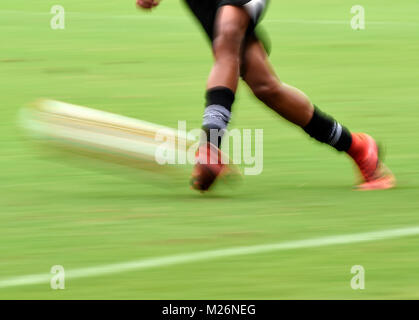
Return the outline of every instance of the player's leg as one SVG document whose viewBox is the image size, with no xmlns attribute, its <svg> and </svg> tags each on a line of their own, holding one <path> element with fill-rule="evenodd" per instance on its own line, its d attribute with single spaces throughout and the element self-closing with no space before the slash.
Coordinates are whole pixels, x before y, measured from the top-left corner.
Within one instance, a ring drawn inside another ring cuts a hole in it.
<svg viewBox="0 0 419 320">
<path fill-rule="evenodd" d="M 331 117 L 325 114 L 313 105 L 305 94 L 299 90 L 282 82 L 278 79 L 269 63 L 267 55 L 261 43 L 254 37 L 247 41 L 243 58 L 243 78 L 249 86 L 257 98 L 286 119 L 301 127 L 312 137 L 321 142 L 329 144 L 337 150 L 348 153 L 359 167 L 365 181 L 361 188 L 381 189 L 392 187 L 394 183 L 394 178 L 379 160 L 378 147 L 372 138 L 364 134 L 351 134 L 348 129 L 343 126 Z"/>
<path fill-rule="evenodd" d="M 236 91 L 238 83 L 240 66 L 240 55 L 244 39 L 250 18 L 244 8 L 230 5 L 219 7 L 215 22 L 214 38 L 213 42 L 214 64 L 207 83 L 207 89 L 211 89 L 219 87 L 226 87 L 234 93 Z"/>
<path fill-rule="evenodd" d="M 226 5 L 219 8 L 215 17 L 212 46 L 214 58 L 214 63 L 207 82 L 206 105 L 203 121 L 203 128 L 207 135 L 207 141 L 218 147 L 221 141 L 221 138 L 230 120 L 232 105 L 234 101 L 240 74 L 240 58 L 247 28 L 249 24 L 250 18 L 246 11 L 242 7 L 230 5 Z"/>
<path fill-rule="evenodd" d="M 212 33 L 212 44 L 215 61 L 207 83 L 207 101 L 204 115 L 203 128 L 207 133 L 208 141 L 218 147 L 220 143 L 223 131 L 227 126 L 230 120 L 231 110 L 240 76 L 240 62 L 245 38 L 247 34 L 252 32 L 254 27 L 257 23 L 266 5 L 266 0 L 210 0 L 216 3 L 218 8 L 215 15 Z"/>
<path fill-rule="evenodd" d="M 244 69 L 243 78 L 258 99 L 265 103 L 266 105 L 286 119 L 295 124 L 301 127 L 314 138 L 322 142 L 328 143 L 340 151 L 347 151 L 352 143 L 351 133 L 332 118 L 322 113 L 319 109 L 314 107 L 307 96 L 301 91 L 280 81 L 269 64 L 268 58 L 262 46 L 258 40 L 254 38 L 247 42 L 243 63 Z"/>
<path fill-rule="evenodd" d="M 251 37 L 247 41 L 243 57 L 242 66 L 242 76 L 244 80 L 259 100 L 283 117 L 293 123 L 301 127 L 305 127 L 311 120 L 315 109 L 308 97 L 301 91 L 280 81 L 276 75 L 268 60 L 268 57 L 262 44 L 255 37 Z"/>
<path fill-rule="evenodd" d="M 204 191 L 208 190 L 213 183 L 215 179 L 228 169 L 221 161 L 221 154 L 219 148 L 223 134 L 228 125 L 231 115 L 231 109 L 235 98 L 235 94 L 240 76 L 240 59 L 243 48 L 244 41 L 251 19 L 247 11 L 241 5 L 238 0 L 224 1 L 212 1 L 217 4 L 217 8 L 213 24 L 213 30 L 206 29 L 212 40 L 212 47 L 215 61 L 207 82 L 206 103 L 203 119 L 203 129 L 206 134 L 205 140 L 199 148 L 196 159 L 197 163 L 193 171 L 191 182 L 192 187 L 198 190 Z M 200 22 L 205 21 L 205 17 L 201 17 Z"/>
</svg>

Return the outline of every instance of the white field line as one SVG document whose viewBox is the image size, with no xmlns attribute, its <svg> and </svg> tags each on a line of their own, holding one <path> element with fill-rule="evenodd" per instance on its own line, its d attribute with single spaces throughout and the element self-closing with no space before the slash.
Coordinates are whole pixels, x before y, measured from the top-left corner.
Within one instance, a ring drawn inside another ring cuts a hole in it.
<svg viewBox="0 0 419 320">
<path fill-rule="evenodd" d="M 138 13 L 126 15 L 113 15 L 97 13 L 71 12 L 66 10 L 66 16 L 70 17 L 90 19 L 119 19 L 128 20 L 132 19 L 136 20 L 157 19 L 168 21 L 175 21 L 189 19 L 187 16 L 167 16 L 156 14 Z M 301 19 L 265 19 L 264 22 L 271 23 L 296 24 L 344 25 L 350 25 L 350 19 L 349 16 L 347 20 L 323 20 Z M 373 21 L 367 20 L 365 24 L 374 25 L 389 25 L 412 26 L 418 26 L 419 22 L 415 21 Z M 53 16 L 48 12 L 34 12 L 14 10 L 0 10 L 0 15 L 6 15 L 10 14 L 21 15 L 42 15 Z"/>
<path fill-rule="evenodd" d="M 150 269 L 155 268 L 210 260 L 214 259 L 265 253 L 287 250 L 319 247 L 367 242 L 419 235 L 419 227 L 409 227 L 411 228 L 392 229 L 372 232 L 351 234 L 284 242 L 269 244 L 237 247 L 192 253 L 175 255 L 131 261 L 127 262 L 69 270 L 65 270 L 65 279 L 76 279 L 114 274 L 137 270 Z M 18 286 L 44 284 L 49 284 L 52 274 L 45 273 L 43 274 L 37 274 L 7 278 L 0 281 L 0 288 L 14 287 Z"/>
</svg>

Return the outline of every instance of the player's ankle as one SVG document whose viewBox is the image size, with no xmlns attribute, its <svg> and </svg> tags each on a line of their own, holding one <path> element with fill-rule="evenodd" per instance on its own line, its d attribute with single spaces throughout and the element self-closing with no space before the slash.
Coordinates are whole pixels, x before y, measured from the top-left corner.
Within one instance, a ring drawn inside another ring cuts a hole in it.
<svg viewBox="0 0 419 320">
<path fill-rule="evenodd" d="M 348 129 L 343 126 L 333 118 L 319 110 L 316 106 L 314 111 L 313 116 L 308 125 L 303 128 L 305 132 L 318 141 L 324 143 L 328 144 L 334 148 L 339 151 L 348 151 L 352 143 L 352 138 L 351 134 Z"/>
<path fill-rule="evenodd" d="M 206 108 L 204 113 L 203 128 L 206 134 L 205 140 L 203 141 L 209 142 L 218 147 L 220 147 L 223 134 L 227 127 L 231 117 L 231 110 L 235 97 L 234 91 L 226 87 L 216 87 L 208 90 L 206 94 Z"/>
<path fill-rule="evenodd" d="M 355 158 L 359 156 L 363 151 L 364 150 L 362 140 L 359 136 L 359 135 L 353 133 L 351 134 L 352 138 L 352 142 L 350 147 L 347 152 L 350 157 Z"/>
</svg>

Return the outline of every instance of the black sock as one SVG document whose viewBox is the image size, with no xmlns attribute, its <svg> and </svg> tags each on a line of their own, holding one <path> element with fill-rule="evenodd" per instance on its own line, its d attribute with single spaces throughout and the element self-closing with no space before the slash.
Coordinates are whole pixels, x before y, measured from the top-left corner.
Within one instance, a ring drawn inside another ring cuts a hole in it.
<svg viewBox="0 0 419 320">
<path fill-rule="evenodd" d="M 203 130 L 205 130 L 207 142 L 210 142 L 218 147 L 221 145 L 221 140 L 225 129 L 226 129 L 231 117 L 231 110 L 235 97 L 234 92 L 228 88 L 224 87 L 214 87 L 216 88 L 209 89 L 206 94 L 206 107 L 203 119 Z"/>
<path fill-rule="evenodd" d="M 350 147 L 352 142 L 352 138 L 351 134 L 348 129 L 344 127 L 334 119 L 322 112 L 315 106 L 315 110 L 312 118 L 307 126 L 302 129 L 307 133 L 313 138 L 323 143 L 327 143 L 339 151 L 348 151 Z"/>
</svg>

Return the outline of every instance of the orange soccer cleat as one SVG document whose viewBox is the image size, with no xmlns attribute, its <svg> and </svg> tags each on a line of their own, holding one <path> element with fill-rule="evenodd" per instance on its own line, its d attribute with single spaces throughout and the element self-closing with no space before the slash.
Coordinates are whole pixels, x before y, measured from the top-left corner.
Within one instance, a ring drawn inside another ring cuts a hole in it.
<svg viewBox="0 0 419 320">
<path fill-rule="evenodd" d="M 227 163 L 229 162 L 228 158 L 219 148 L 212 144 L 208 142 L 208 143 L 201 145 L 198 150 L 196 156 L 196 163 L 194 169 L 192 173 L 191 182 L 191 187 L 196 190 L 203 192 L 208 191 L 214 183 L 217 178 L 226 176 L 235 173 L 231 166 Z"/>
<path fill-rule="evenodd" d="M 379 155 L 379 147 L 372 137 L 363 133 L 352 133 L 352 144 L 348 152 L 348 153 L 352 158 L 360 171 L 364 182 L 355 187 L 359 190 L 372 190 L 389 189 L 395 187 L 395 178 L 391 171 L 381 162 Z"/>
</svg>

